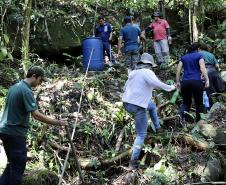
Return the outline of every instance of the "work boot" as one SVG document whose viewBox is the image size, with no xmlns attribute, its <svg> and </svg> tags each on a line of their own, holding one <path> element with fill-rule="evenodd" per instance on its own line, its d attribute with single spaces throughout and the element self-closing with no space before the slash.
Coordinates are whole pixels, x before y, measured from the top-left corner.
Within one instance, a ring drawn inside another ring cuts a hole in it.
<svg viewBox="0 0 226 185">
<path fill-rule="evenodd" d="M 131 160 L 129 163 L 129 169 L 132 170 L 138 169 L 140 164 L 138 160 Z"/>
<path fill-rule="evenodd" d="M 161 128 L 158 128 L 156 129 L 156 133 L 160 133 L 164 132 L 164 129 L 160 127 Z"/>
</svg>

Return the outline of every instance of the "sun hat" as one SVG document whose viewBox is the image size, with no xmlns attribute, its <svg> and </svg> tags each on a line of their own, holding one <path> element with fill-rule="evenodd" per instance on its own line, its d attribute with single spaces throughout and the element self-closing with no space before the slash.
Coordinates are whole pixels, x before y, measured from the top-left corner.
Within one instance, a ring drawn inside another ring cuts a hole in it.
<svg viewBox="0 0 226 185">
<path fill-rule="evenodd" d="M 154 61 L 153 56 L 147 53 L 143 53 L 141 56 L 140 62 L 147 64 L 151 64 L 153 66 L 151 67 L 156 67 L 157 66 Z"/>
</svg>

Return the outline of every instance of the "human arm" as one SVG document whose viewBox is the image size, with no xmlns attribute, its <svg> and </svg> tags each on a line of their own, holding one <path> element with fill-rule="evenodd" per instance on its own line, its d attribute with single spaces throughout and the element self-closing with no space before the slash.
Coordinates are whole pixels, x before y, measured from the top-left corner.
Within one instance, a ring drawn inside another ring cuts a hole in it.
<svg viewBox="0 0 226 185">
<path fill-rule="evenodd" d="M 112 27 L 109 23 L 108 25 L 109 35 L 109 41 L 111 42 L 112 41 L 112 37 L 113 33 Z"/>
<path fill-rule="evenodd" d="M 169 92 L 175 90 L 175 86 L 173 85 L 169 85 L 164 83 L 160 80 L 158 78 L 153 71 L 149 71 L 144 73 L 145 80 L 147 83 L 155 88 L 162 89 Z"/>
<path fill-rule="evenodd" d="M 183 64 L 180 60 L 177 67 L 176 76 L 176 84 L 178 90 L 180 87 L 180 76 Z"/>
<path fill-rule="evenodd" d="M 109 39 L 110 43 L 112 40 L 112 34 L 113 36 L 112 32 L 110 32 Z"/>
<path fill-rule="evenodd" d="M 209 86 L 209 80 L 207 72 L 205 65 L 204 59 L 201 58 L 199 61 L 199 64 L 201 72 L 205 80 L 205 88 L 208 88 Z"/>
<path fill-rule="evenodd" d="M 118 41 L 118 55 L 121 55 L 121 51 L 122 43 L 122 36 L 119 36 Z"/>
<path fill-rule="evenodd" d="M 50 118 L 41 113 L 37 110 L 35 110 L 31 112 L 32 117 L 37 120 L 41 122 L 43 122 L 49 124 L 61 126 L 66 126 L 69 124 L 65 121 L 63 121 Z"/>
</svg>

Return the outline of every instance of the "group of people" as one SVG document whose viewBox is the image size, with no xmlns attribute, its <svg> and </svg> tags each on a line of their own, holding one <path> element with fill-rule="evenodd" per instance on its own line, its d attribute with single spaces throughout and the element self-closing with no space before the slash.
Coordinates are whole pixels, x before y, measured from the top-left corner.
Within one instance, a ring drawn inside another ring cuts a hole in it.
<svg viewBox="0 0 226 185">
<path fill-rule="evenodd" d="M 188 49 L 188 53 L 181 57 L 177 67 L 176 78 L 176 85 L 169 85 L 164 83 L 157 77 L 152 68 L 156 66 L 152 55 L 148 53 L 143 53 L 140 58 L 139 43 L 141 39 L 145 40 L 145 34 L 150 31 L 153 31 L 154 47 L 158 62 L 161 65 L 169 62 L 169 49 L 168 42 L 171 41 L 169 26 L 166 20 L 160 18 L 160 13 L 156 11 L 153 15 L 154 21 L 142 33 L 139 26 L 134 23 L 132 17 L 126 16 L 124 20 L 125 26 L 121 29 L 118 44 L 118 54 L 121 54 L 122 41 L 124 41 L 123 53 L 125 54 L 125 62 L 128 69 L 128 79 L 125 85 L 122 100 L 125 109 L 128 113 L 132 114 L 135 120 L 136 137 L 132 149 L 132 153 L 129 166 L 132 169 L 138 168 L 140 155 L 145 138 L 147 134 L 148 122 L 148 112 L 157 132 L 161 129 L 157 112 L 157 108 L 152 96 L 153 89 L 162 89 L 169 92 L 177 88 L 181 91 L 183 103 L 179 111 L 181 123 L 186 118 L 185 113 L 189 111 L 192 103 L 192 97 L 194 98 L 196 109 L 196 122 L 201 119 L 200 115 L 203 111 L 203 91 L 205 87 L 212 106 L 211 94 L 215 92 L 221 92 L 225 90 L 225 85 L 220 78 L 217 70 L 219 66 L 217 61 L 213 54 L 207 51 L 205 45 L 202 46 L 198 43 L 193 43 Z M 29 127 L 29 120 L 30 114 L 36 119 L 42 122 L 58 126 L 67 126 L 67 122 L 49 118 L 38 111 L 38 107 L 32 91 L 32 87 L 36 87 L 43 81 L 49 80 L 45 76 L 45 72 L 40 66 L 33 66 L 28 71 L 26 78 L 10 88 L 6 100 L 5 108 L 0 123 L 0 135 L 8 160 L 7 166 L 0 178 L 0 185 L 20 185 L 25 168 L 27 155 L 26 138 Z M 96 36 L 100 36 L 103 42 L 103 45 L 112 64 L 116 63 L 111 51 L 112 29 L 110 24 L 105 22 L 104 17 L 99 18 L 99 25 L 96 29 Z M 182 69 L 183 73 L 181 78 Z"/>
<path fill-rule="evenodd" d="M 144 42 L 146 41 L 146 33 L 151 32 L 153 39 L 153 45 L 157 59 L 158 64 L 163 66 L 169 63 L 170 61 L 169 48 L 169 44 L 172 39 L 170 35 L 170 27 L 166 19 L 161 19 L 161 14 L 157 11 L 153 13 L 152 17 L 155 21 L 149 25 L 145 30 L 141 31 L 140 27 L 136 22 L 134 16 L 125 16 L 124 21 L 125 26 L 122 27 L 119 34 L 118 43 L 118 57 L 123 53 L 125 58 L 125 63 L 129 70 L 133 70 L 135 66 L 136 61 L 140 60 L 140 52 L 141 46 L 140 48 L 141 41 Z M 111 65 L 115 64 L 115 59 L 111 51 L 112 32 L 112 28 L 110 24 L 106 22 L 104 16 L 99 16 L 98 19 L 99 24 L 96 28 L 95 35 L 96 37 L 100 37 L 103 43 L 104 52 L 106 51 L 108 57 Z M 124 47 L 121 46 L 124 41 Z"/>
<path fill-rule="evenodd" d="M 123 53 L 125 58 L 124 62 L 128 69 L 128 79 L 125 85 L 122 100 L 126 111 L 132 114 L 135 120 L 136 136 L 133 146 L 133 150 L 129 166 L 133 169 L 139 167 L 139 155 L 147 133 L 148 123 L 147 113 L 149 112 L 151 118 L 157 132 L 161 129 L 157 113 L 157 108 L 155 103 L 152 99 L 152 92 L 154 88 L 159 88 L 168 91 L 172 91 L 177 88 L 181 91 L 183 102 L 179 111 L 180 122 L 182 125 L 186 117 L 186 114 L 190 109 L 193 97 L 194 99 L 196 110 L 196 121 L 198 122 L 201 118 L 201 114 L 203 111 L 203 92 L 206 91 L 208 96 L 210 106 L 207 108 L 210 108 L 213 103 L 211 95 L 216 92 L 223 92 L 225 88 L 225 85 L 218 73 L 218 63 L 214 55 L 208 51 L 206 45 L 197 43 L 193 43 L 187 50 L 187 54 L 181 57 L 177 67 L 176 78 L 176 85 L 168 85 L 160 81 L 152 70 L 152 68 L 157 66 L 151 54 L 145 53 L 140 56 L 140 41 L 146 41 L 146 33 L 151 32 L 153 39 L 153 45 L 158 65 L 166 67 L 170 60 L 169 49 L 172 39 L 170 35 L 170 27 L 167 21 L 161 18 L 161 13 L 157 11 L 152 14 L 153 22 L 142 32 L 139 26 L 134 20 L 132 16 L 126 16 L 124 19 L 125 26 L 121 28 L 118 41 L 118 57 Z M 109 57 L 110 52 L 106 50 Z M 124 47 L 121 46 L 124 41 Z M 183 76 L 180 75 L 183 70 Z M 110 59 L 114 59 L 112 55 Z"/>
</svg>

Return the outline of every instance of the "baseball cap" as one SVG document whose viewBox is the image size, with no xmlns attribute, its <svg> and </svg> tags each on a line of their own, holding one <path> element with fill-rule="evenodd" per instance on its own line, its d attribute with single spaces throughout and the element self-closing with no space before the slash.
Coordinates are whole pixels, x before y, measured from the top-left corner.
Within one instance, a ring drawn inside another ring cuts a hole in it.
<svg viewBox="0 0 226 185">
<path fill-rule="evenodd" d="M 30 75 L 36 74 L 37 76 L 41 76 L 43 81 L 48 82 L 52 81 L 48 78 L 47 79 L 45 71 L 42 67 L 38 66 L 33 66 L 29 69 L 28 70 L 27 74 L 32 74 Z"/>
<path fill-rule="evenodd" d="M 157 66 L 154 61 L 153 56 L 147 53 L 143 53 L 141 56 L 140 62 L 147 64 L 151 64 L 153 66 L 151 67 L 156 67 Z"/>
</svg>

